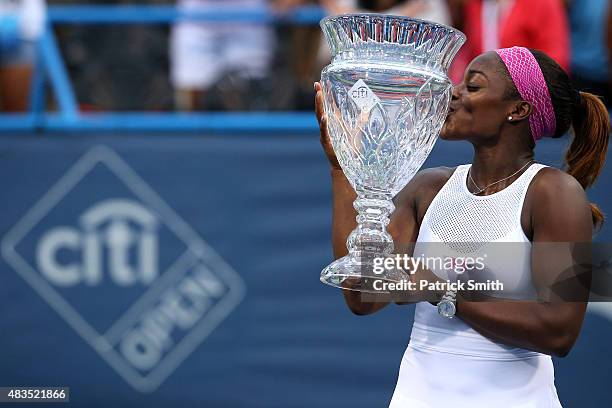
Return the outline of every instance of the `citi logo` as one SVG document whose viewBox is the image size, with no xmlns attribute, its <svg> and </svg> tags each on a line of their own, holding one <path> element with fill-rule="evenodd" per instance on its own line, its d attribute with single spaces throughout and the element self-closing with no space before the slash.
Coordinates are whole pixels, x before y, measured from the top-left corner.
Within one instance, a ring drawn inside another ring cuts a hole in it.
<svg viewBox="0 0 612 408">
<path fill-rule="evenodd" d="M 110 199 L 97 204 L 79 217 L 80 229 L 69 226 L 58 226 L 48 231 L 39 242 L 36 253 L 37 264 L 42 274 L 55 286 L 70 287 L 78 285 L 96 286 L 103 280 L 103 270 L 108 271 L 108 278 L 118 286 L 131 286 L 136 284 L 149 285 L 158 277 L 158 247 L 157 230 L 159 223 L 157 219 L 147 208 L 136 202 L 124 199 Z M 71 251 L 81 260 L 66 264 L 59 263 L 57 254 L 61 251 Z M 136 255 L 136 262 L 133 266 L 130 261 L 130 255 L 133 251 Z"/>
<path fill-rule="evenodd" d="M 376 104 L 380 104 L 380 100 L 372 90 L 368 86 L 362 79 L 358 79 L 348 91 L 348 95 L 350 98 L 361 111 L 370 111 Z"/>
<path fill-rule="evenodd" d="M 367 98 L 368 96 L 369 89 L 365 86 L 360 86 L 356 89 L 353 89 L 352 92 L 352 97 L 356 99 L 363 98 Z"/>
</svg>

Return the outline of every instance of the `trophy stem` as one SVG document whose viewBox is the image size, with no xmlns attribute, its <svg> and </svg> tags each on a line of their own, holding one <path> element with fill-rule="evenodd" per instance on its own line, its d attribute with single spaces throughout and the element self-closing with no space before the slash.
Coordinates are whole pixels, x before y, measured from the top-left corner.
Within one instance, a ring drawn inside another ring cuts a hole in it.
<svg viewBox="0 0 612 408">
<path fill-rule="evenodd" d="M 358 224 L 356 228 L 352 231 L 347 240 L 347 247 L 350 253 L 372 253 L 381 256 L 389 255 L 393 250 L 393 239 L 386 229 L 391 219 L 389 218 L 395 207 L 389 194 L 377 194 L 373 193 L 359 192 L 357 199 L 353 202 L 353 207 L 357 210 L 358 214 L 356 218 Z"/>
<path fill-rule="evenodd" d="M 348 237 L 347 242 L 348 255 L 335 261 L 322 271 L 321 278 L 322 282 L 339 288 L 372 293 L 389 293 L 380 289 L 380 285 L 374 286 L 374 281 L 399 282 L 405 277 L 402 271 L 394 270 L 375 271 L 374 267 L 375 259 L 390 256 L 394 248 L 393 240 L 387 229 L 391 214 L 395 209 L 391 194 L 385 193 L 375 193 L 358 189 L 358 196 L 353 205 L 358 213 L 356 219 L 358 224 Z"/>
</svg>

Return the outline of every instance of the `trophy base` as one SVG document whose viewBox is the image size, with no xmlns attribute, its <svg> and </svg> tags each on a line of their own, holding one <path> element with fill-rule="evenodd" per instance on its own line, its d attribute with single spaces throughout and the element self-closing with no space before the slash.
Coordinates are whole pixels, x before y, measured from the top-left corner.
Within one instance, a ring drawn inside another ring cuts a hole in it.
<svg viewBox="0 0 612 408">
<path fill-rule="evenodd" d="M 382 274 L 374 274 L 373 256 L 360 257 L 352 253 L 333 262 L 322 271 L 320 278 L 321 282 L 337 288 L 362 292 L 376 294 L 385 294 L 392 293 L 386 288 L 389 283 L 398 283 L 408 279 L 408 274 L 401 270 L 395 269 L 390 270 L 386 269 Z"/>
</svg>

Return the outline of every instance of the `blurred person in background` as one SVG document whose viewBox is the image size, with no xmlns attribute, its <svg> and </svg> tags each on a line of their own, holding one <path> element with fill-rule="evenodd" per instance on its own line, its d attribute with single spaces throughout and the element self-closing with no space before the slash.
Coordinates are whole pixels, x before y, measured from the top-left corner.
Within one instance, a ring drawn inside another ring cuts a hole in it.
<svg viewBox="0 0 612 408">
<path fill-rule="evenodd" d="M 413 17 L 448 25 L 451 21 L 447 4 L 445 0 L 342 0 L 320 0 L 321 5 L 327 10 L 328 14 L 337 14 L 363 12 L 373 12 L 400 15 Z"/>
<path fill-rule="evenodd" d="M 602 96 L 605 104 L 610 108 L 611 102 L 609 55 L 608 45 L 606 43 L 606 35 L 610 5 L 610 0 L 566 0 L 568 4 L 572 46 L 571 69 L 572 79 L 576 88 Z"/>
<path fill-rule="evenodd" d="M 321 4 L 326 11 L 330 15 L 349 13 L 364 13 L 371 12 L 405 16 L 418 18 L 447 25 L 451 25 L 451 14 L 446 0 L 341 0 L 320 0 Z M 319 70 L 329 63 L 330 57 L 330 52 L 328 47 L 321 36 L 321 45 L 319 55 Z"/>
<path fill-rule="evenodd" d="M 272 6 L 275 12 L 282 14 L 290 13 L 300 6 L 308 5 L 312 5 L 317 2 L 314 0 L 271 0 Z"/>
<path fill-rule="evenodd" d="M 329 50 L 323 39 L 319 25 L 280 25 L 277 29 L 279 40 L 279 51 L 278 62 L 275 66 L 274 81 L 277 86 L 270 90 L 270 99 L 273 103 L 272 108 L 310 110 L 314 108 L 313 101 L 311 95 L 313 82 L 319 80 L 322 68 L 329 63 L 330 57 Z M 297 7 L 319 5 L 325 9 L 326 13 L 331 15 L 336 14 L 362 12 L 373 12 L 411 16 L 450 25 L 451 19 L 446 0 L 307 0 L 273 0 L 272 4 L 277 13 L 290 13 Z"/>
<path fill-rule="evenodd" d="M 175 90 L 175 104 L 178 109 L 184 111 L 192 111 L 220 101 L 220 109 L 247 109 L 249 102 L 247 96 L 258 94 L 247 91 L 254 81 L 262 81 L 266 76 L 271 64 L 275 42 L 273 29 L 264 24 L 241 22 L 212 22 L 180 21 L 172 28 L 170 40 L 171 74 L 171 81 Z M 267 0 L 178 0 L 177 5 L 183 12 L 208 10 L 220 12 L 234 10 L 241 10 L 267 6 Z M 220 94 L 212 95 L 209 91 L 219 84 L 232 89 L 217 89 Z"/>
<path fill-rule="evenodd" d="M 569 26 L 565 6 L 562 0 L 451 0 L 455 5 L 459 4 L 462 12 L 457 23 L 458 27 L 467 35 L 467 41 L 455 60 L 450 73 L 454 82 L 459 82 L 468 63 L 481 53 L 499 48 L 505 48 L 515 46 L 521 46 L 541 50 L 551 57 L 568 73 L 570 66 L 570 49 Z"/>
<path fill-rule="evenodd" d="M 321 4 L 326 11 L 330 15 L 349 13 L 364 13 L 371 12 L 398 15 L 418 18 L 443 24 L 451 25 L 451 16 L 446 0 L 340 0 L 320 0 Z M 322 42 L 320 58 L 323 67 L 329 62 L 330 56 L 328 46 Z"/>
<path fill-rule="evenodd" d="M 274 86 L 269 89 L 269 109 L 285 110 L 313 110 L 311 93 L 313 81 L 317 80 L 317 60 L 321 31 L 317 24 L 278 24 L 275 28 L 277 39 L 276 60 L 273 67 Z M 272 0 L 271 4 L 274 12 L 281 16 L 293 13 L 297 8 L 307 6 L 318 6 L 318 0 Z"/>
<path fill-rule="evenodd" d="M 23 112 L 28 109 L 32 75 L 36 56 L 36 43 L 43 30 L 45 22 L 46 8 L 44 0 L 0 0 L 0 104 L 2 111 L 11 112 Z"/>
</svg>

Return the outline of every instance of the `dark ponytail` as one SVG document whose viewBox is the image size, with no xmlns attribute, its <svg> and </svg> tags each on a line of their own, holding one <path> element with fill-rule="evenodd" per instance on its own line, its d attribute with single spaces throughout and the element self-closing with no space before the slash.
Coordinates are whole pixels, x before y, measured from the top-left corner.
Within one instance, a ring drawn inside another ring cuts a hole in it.
<svg viewBox="0 0 612 408">
<path fill-rule="evenodd" d="M 610 121 L 608 112 L 602 101 L 596 95 L 579 91 L 572 118 L 573 137 L 571 143 L 566 152 L 565 157 L 566 171 L 576 179 L 585 190 L 594 183 L 604 167 L 608 146 L 610 131 Z M 591 203 L 593 222 L 596 227 L 600 227 L 604 221 L 604 215 L 597 205 Z"/>
<path fill-rule="evenodd" d="M 565 155 L 565 171 L 576 179 L 585 190 L 593 185 L 604 167 L 608 146 L 610 131 L 610 119 L 606 107 L 598 97 L 589 93 L 575 91 L 568 75 L 554 60 L 539 50 L 530 49 L 541 69 L 548 86 L 556 118 L 556 132 L 552 137 L 561 137 L 572 128 L 573 132 L 571 143 L 568 148 Z M 594 226 L 599 229 L 604 221 L 604 215 L 597 205 L 590 203 Z"/>
</svg>

